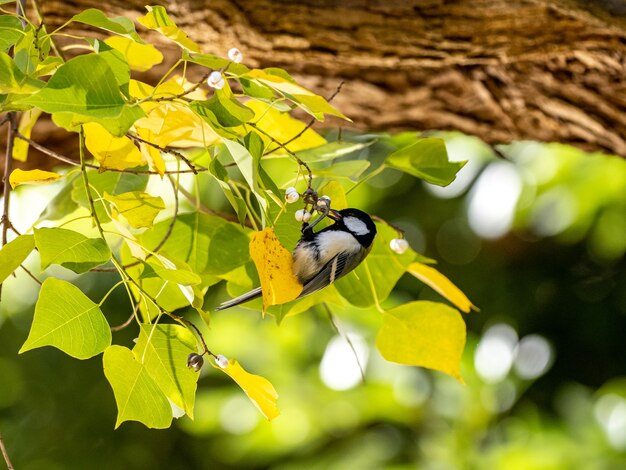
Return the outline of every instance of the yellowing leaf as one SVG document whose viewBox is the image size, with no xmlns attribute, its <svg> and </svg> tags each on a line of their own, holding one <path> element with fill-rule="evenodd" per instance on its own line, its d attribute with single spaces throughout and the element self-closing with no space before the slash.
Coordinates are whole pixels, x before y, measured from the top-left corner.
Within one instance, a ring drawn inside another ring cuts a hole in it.
<svg viewBox="0 0 626 470">
<path fill-rule="evenodd" d="M 150 167 L 159 173 L 159 174 L 163 178 L 165 170 L 165 164 L 160 150 L 150 145 L 140 142 L 140 150 L 145 159 L 148 161 Z M 145 129 L 137 128 L 137 132 L 140 138 L 149 142 L 154 142 L 155 137 L 151 130 Z"/>
<path fill-rule="evenodd" d="M 155 65 L 161 63 L 163 59 L 163 55 L 153 46 L 149 44 L 141 44 L 123 36 L 113 36 L 104 41 L 106 44 L 120 52 L 124 57 L 132 70 L 141 71 L 147 71 Z"/>
<path fill-rule="evenodd" d="M 407 267 L 407 271 L 421 281 L 433 289 L 448 300 L 463 312 L 468 313 L 471 309 L 478 310 L 470 301 L 465 294 L 446 277 L 434 268 L 418 262 L 414 262 Z"/>
<path fill-rule="evenodd" d="M 162 199 L 140 191 L 133 191 L 120 194 L 116 196 L 111 195 L 105 192 L 103 196 L 105 200 L 112 202 L 116 206 L 119 213 L 123 215 L 131 226 L 135 228 L 143 228 L 152 227 L 154 219 L 160 211 L 164 209 L 165 205 Z"/>
<path fill-rule="evenodd" d="M 260 278 L 263 296 L 263 309 L 265 310 L 268 306 L 280 304 L 294 300 L 302 292 L 302 286 L 298 281 L 293 272 L 293 259 L 291 253 L 281 244 L 272 228 L 267 228 L 262 231 L 254 233 L 250 242 L 250 255 L 254 262 Z"/>
<path fill-rule="evenodd" d="M 10 175 L 9 180 L 11 187 L 14 188 L 21 184 L 40 184 L 52 182 L 62 177 L 63 176 L 56 173 L 40 170 L 27 170 L 15 169 Z"/>
<path fill-rule="evenodd" d="M 319 196 L 325 195 L 331 198 L 331 207 L 336 210 L 341 210 L 347 208 L 348 204 L 346 195 L 345 191 L 343 187 L 339 182 L 335 181 L 331 181 L 322 187 L 319 191 Z"/>
<path fill-rule="evenodd" d="M 33 109 L 23 112 L 21 116 L 18 129 L 19 133 L 30 139 L 32 130 L 42 112 L 42 110 L 38 108 L 33 108 Z M 24 162 L 27 160 L 29 145 L 27 141 L 20 139 L 14 139 L 13 155 L 13 159 Z"/>
<path fill-rule="evenodd" d="M 142 165 L 146 163 L 144 158 L 139 150 L 128 137 L 115 137 L 108 132 L 105 128 L 96 123 L 85 123 L 83 127 L 85 134 L 85 144 L 87 148 L 100 164 L 101 170 L 108 169 L 113 169 L 122 170 Z"/>
<path fill-rule="evenodd" d="M 199 47 L 195 42 L 188 38 L 186 34 L 178 28 L 174 22 L 168 16 L 165 8 L 161 6 L 146 6 L 148 13 L 144 16 L 137 19 L 138 22 L 147 28 L 159 31 L 162 34 L 178 44 L 182 47 L 190 50 L 194 52 L 199 52 Z"/>
<path fill-rule="evenodd" d="M 444 304 L 425 301 L 416 301 L 395 308 L 383 313 L 383 325 L 377 336 L 376 344 L 379 351 L 386 360 L 403 364 L 419 366 L 441 371 L 463 382 L 460 372 L 460 362 L 466 339 L 466 328 L 462 318 L 458 311 Z"/>
<path fill-rule="evenodd" d="M 230 359 L 227 367 L 222 368 L 212 363 L 215 368 L 221 370 L 232 378 L 242 389 L 259 410 L 268 420 L 272 420 L 280 414 L 276 403 L 278 395 L 272 384 L 268 380 L 261 376 L 251 374 L 244 370 L 236 360 Z"/>
<path fill-rule="evenodd" d="M 255 112 L 255 116 L 254 120 L 257 127 L 271 135 L 279 142 L 286 142 L 296 136 L 306 128 L 305 124 L 301 121 L 293 118 L 287 113 L 283 113 L 264 102 L 258 101 L 247 101 L 246 106 Z M 326 140 L 315 131 L 310 128 L 304 131 L 300 137 L 286 145 L 286 148 L 293 152 L 320 146 L 326 144 Z M 277 150 L 277 154 L 285 151 L 278 147 L 273 143 L 264 134 L 258 134 L 263 140 L 266 147 Z"/>
</svg>

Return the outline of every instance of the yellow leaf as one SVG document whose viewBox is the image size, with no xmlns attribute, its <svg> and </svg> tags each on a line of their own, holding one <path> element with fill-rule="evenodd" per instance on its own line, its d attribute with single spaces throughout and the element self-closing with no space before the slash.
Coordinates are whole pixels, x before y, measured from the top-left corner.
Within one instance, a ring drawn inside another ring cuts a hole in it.
<svg viewBox="0 0 626 470">
<path fill-rule="evenodd" d="M 444 304 L 426 301 L 416 301 L 395 308 L 383 313 L 383 325 L 377 336 L 376 345 L 382 356 L 389 361 L 404 364 L 425 367 L 443 372 L 463 382 L 460 372 L 460 362 L 466 339 L 466 328 L 460 313 L 456 310 Z"/>
<path fill-rule="evenodd" d="M 174 22 L 169 17 L 164 7 L 160 6 L 146 6 L 148 13 L 144 16 L 137 19 L 138 22 L 147 28 L 159 31 L 162 34 L 186 49 L 195 52 L 199 52 L 200 48 L 195 42 L 188 38 L 186 34 L 178 28 Z"/>
<path fill-rule="evenodd" d="M 347 208 L 348 204 L 346 195 L 345 191 L 343 187 L 339 182 L 335 181 L 331 181 L 318 190 L 319 196 L 325 195 L 331 198 L 331 208 L 337 210 L 341 210 Z"/>
<path fill-rule="evenodd" d="M 433 289 L 448 300 L 463 312 L 468 313 L 471 309 L 478 310 L 461 290 L 451 282 L 448 278 L 432 267 L 426 265 L 418 262 L 414 262 L 407 267 L 407 271 L 415 277 Z"/>
<path fill-rule="evenodd" d="M 106 192 L 103 194 L 104 199 L 115 204 L 120 214 L 124 215 L 129 224 L 134 228 L 143 228 L 152 227 L 154 219 L 160 211 L 164 209 L 165 205 L 162 199 L 140 191 L 133 191 L 120 194 L 116 196 L 111 195 Z"/>
<path fill-rule="evenodd" d="M 287 142 L 301 132 L 306 126 L 303 122 L 293 118 L 287 113 L 283 113 L 264 102 L 258 101 L 248 101 L 245 105 L 255 112 L 256 126 L 271 135 L 279 142 Z M 305 130 L 303 134 L 292 142 L 286 145 L 286 148 L 293 152 L 320 146 L 328 142 L 314 130 L 310 128 Z M 270 148 L 277 148 L 277 153 L 284 153 L 283 149 L 279 148 L 264 135 L 260 133 L 259 135 Z"/>
<path fill-rule="evenodd" d="M 165 164 L 161 154 L 161 151 L 153 146 L 140 142 L 140 150 L 145 159 L 148 161 L 150 168 L 158 172 L 161 177 L 164 177 L 165 168 Z M 154 134 L 148 129 L 136 128 L 139 137 L 148 142 L 154 142 L 155 138 Z"/>
<path fill-rule="evenodd" d="M 21 184 L 42 184 L 54 181 L 62 177 L 61 175 L 51 172 L 36 169 L 34 170 L 29 170 L 25 171 L 20 169 L 16 169 L 10 174 L 9 181 L 12 189 Z"/>
<path fill-rule="evenodd" d="M 261 376 L 251 374 L 244 370 L 236 360 L 230 359 L 227 367 L 222 368 L 212 363 L 214 367 L 221 370 L 232 378 L 242 389 L 259 410 L 268 420 L 272 420 L 280 414 L 276 403 L 278 395 L 272 384 L 268 380 Z"/>
<path fill-rule="evenodd" d="M 263 310 L 272 305 L 281 304 L 296 299 L 302 290 L 302 286 L 298 281 L 293 272 L 293 259 L 291 253 L 281 244 L 271 227 L 253 234 L 250 244 L 250 254 L 255 264 L 261 283 L 263 298 Z"/>
<path fill-rule="evenodd" d="M 124 57 L 132 70 L 141 71 L 147 71 L 155 65 L 161 63 L 163 59 L 163 55 L 153 46 L 149 44 L 140 44 L 126 37 L 118 36 L 113 36 L 104 41 L 106 44 L 120 52 Z"/>
<path fill-rule="evenodd" d="M 113 169 L 122 170 L 142 165 L 146 163 L 145 159 L 139 150 L 128 137 L 115 137 L 108 132 L 105 128 L 96 123 L 85 123 L 83 127 L 85 134 L 85 144 L 87 148 L 100 164 L 101 170 L 108 169 Z"/>
<path fill-rule="evenodd" d="M 19 133 L 30 139 L 32 130 L 42 112 L 40 109 L 34 108 L 33 109 L 23 112 L 21 116 L 18 128 Z M 13 158 L 19 161 L 25 162 L 27 160 L 29 145 L 25 140 L 19 139 L 14 139 Z"/>
</svg>

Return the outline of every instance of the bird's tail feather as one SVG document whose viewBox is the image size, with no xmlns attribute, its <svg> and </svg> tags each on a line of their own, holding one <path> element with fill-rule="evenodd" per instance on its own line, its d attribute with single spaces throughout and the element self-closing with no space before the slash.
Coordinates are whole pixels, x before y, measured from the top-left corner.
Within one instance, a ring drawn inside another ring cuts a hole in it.
<svg viewBox="0 0 626 470">
<path fill-rule="evenodd" d="M 262 294 L 261 287 L 252 290 L 240 296 L 225 302 L 224 302 L 214 309 L 217 311 L 226 309 L 254 299 L 260 297 Z"/>
</svg>

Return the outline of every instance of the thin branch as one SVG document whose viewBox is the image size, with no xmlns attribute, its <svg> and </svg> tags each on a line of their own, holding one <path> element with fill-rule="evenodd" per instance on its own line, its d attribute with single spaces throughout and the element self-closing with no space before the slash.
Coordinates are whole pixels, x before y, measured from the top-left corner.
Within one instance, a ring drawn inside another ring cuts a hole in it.
<svg viewBox="0 0 626 470">
<path fill-rule="evenodd" d="M 42 283 L 37 277 L 33 275 L 31 271 L 27 269 L 24 265 L 20 265 L 20 266 L 35 282 L 41 286 L 42 284 Z"/>
<path fill-rule="evenodd" d="M 176 95 L 165 97 L 152 98 L 150 101 L 156 102 L 167 101 L 172 101 L 176 99 L 183 99 L 189 94 L 193 92 L 197 89 L 206 81 L 213 70 L 211 69 L 203 75 L 199 82 L 198 82 L 188 89 Z"/>
<path fill-rule="evenodd" d="M 333 328 L 339 336 L 341 336 L 347 342 L 353 353 L 359 369 L 362 378 L 362 382 L 365 383 L 366 379 L 364 370 L 358 355 L 355 347 L 351 340 L 347 334 L 343 334 L 339 329 L 337 325 L 332 312 L 326 303 L 322 304 L 325 309 L 330 322 Z"/>
<path fill-rule="evenodd" d="M 6 447 L 5 448 L 3 437 L 1 433 L 0 434 L 0 450 L 7 466 L 7 470 L 14 470 L 14 468 L 10 460 Z"/>
<path fill-rule="evenodd" d="M 75 166 L 80 166 L 80 163 L 66 156 L 60 154 L 41 145 L 17 132 L 15 136 L 20 139 L 26 142 L 32 147 L 49 156 L 65 163 Z M 142 174 L 155 175 L 160 175 L 160 173 L 156 171 L 146 170 L 138 170 L 126 169 L 122 170 L 116 169 L 106 168 L 106 171 L 121 173 L 140 175 Z M 172 175 L 176 174 L 195 173 L 207 171 L 209 170 L 203 167 L 199 168 L 196 167 L 193 171 L 192 169 L 186 170 L 168 170 L 163 173 Z M 84 163 L 85 168 L 98 169 L 102 169 L 99 165 Z"/>
<path fill-rule="evenodd" d="M 3 211 L 0 223 L 2 226 L 2 238 L 0 248 L 7 244 L 7 234 L 9 227 L 12 227 L 9 216 L 11 188 L 9 181 L 13 166 L 13 153 L 14 141 L 17 127 L 16 116 L 16 112 L 8 112 L 8 118 L 9 126 L 8 131 L 6 148 L 4 174 L 3 179 Z M 0 297 L 1 299 L 2 288 L 2 284 L 0 284 Z"/>
<path fill-rule="evenodd" d="M 195 167 L 187 157 L 185 157 L 182 153 L 168 147 L 162 147 L 152 142 L 145 140 L 142 138 L 131 133 L 125 134 L 134 141 L 143 143 L 152 147 L 162 152 L 169 153 L 174 155 L 185 163 L 194 174 L 198 174 L 198 168 Z M 208 168 L 200 167 L 200 171 L 206 171 Z"/>
</svg>

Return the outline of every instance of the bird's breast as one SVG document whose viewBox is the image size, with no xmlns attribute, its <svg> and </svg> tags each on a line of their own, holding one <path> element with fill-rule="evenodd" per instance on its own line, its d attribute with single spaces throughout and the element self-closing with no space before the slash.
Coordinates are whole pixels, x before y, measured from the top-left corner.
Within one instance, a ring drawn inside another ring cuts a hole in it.
<svg viewBox="0 0 626 470">
<path fill-rule="evenodd" d="M 354 236 L 349 233 L 340 231 L 325 231 L 319 233 L 314 240 L 300 242 L 293 253 L 294 267 L 294 272 L 302 284 L 314 277 L 333 257 L 342 252 L 347 252 L 358 251 L 360 246 Z"/>
</svg>

